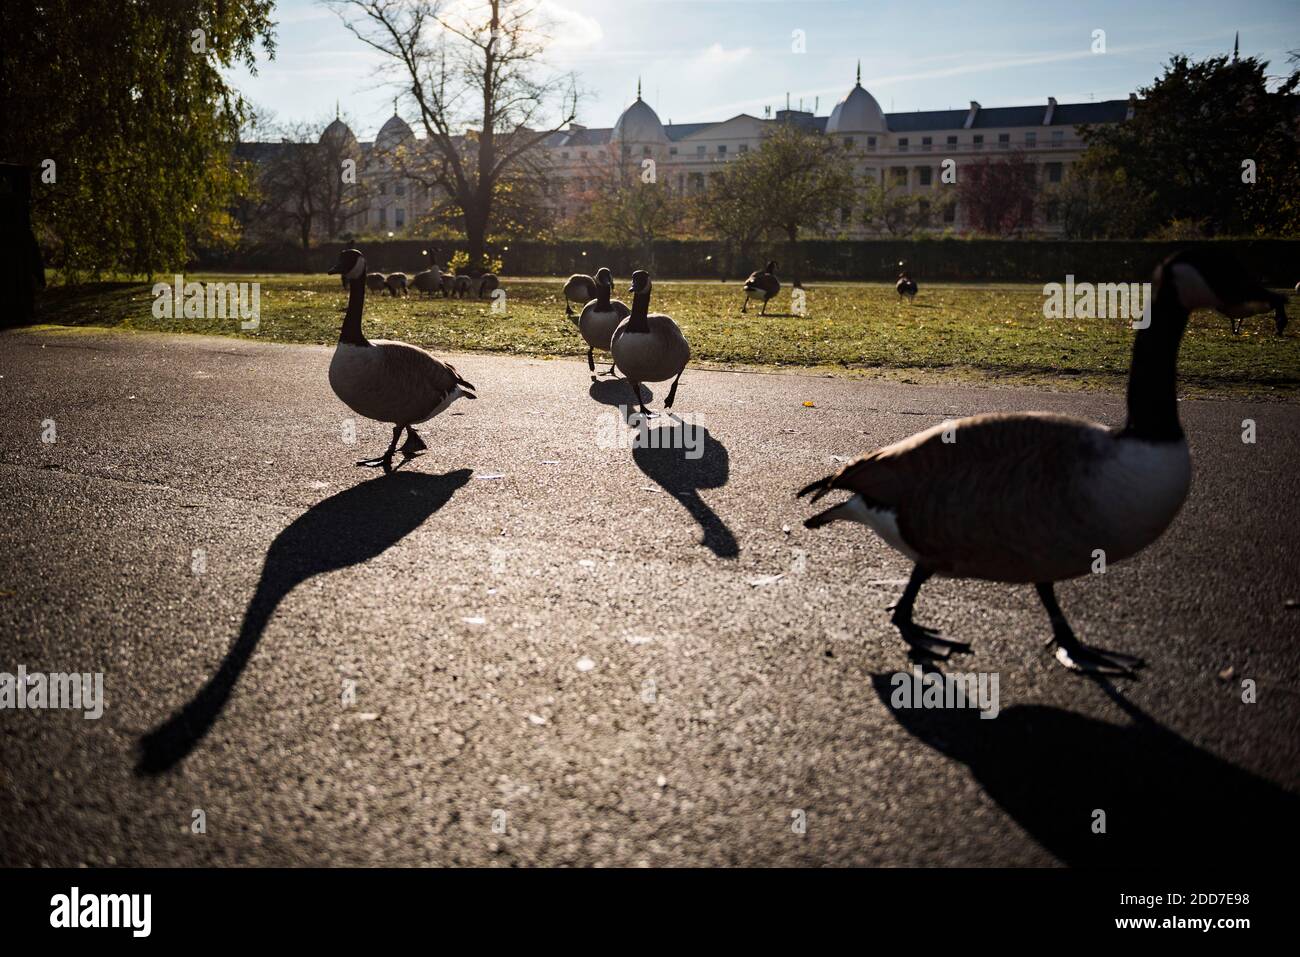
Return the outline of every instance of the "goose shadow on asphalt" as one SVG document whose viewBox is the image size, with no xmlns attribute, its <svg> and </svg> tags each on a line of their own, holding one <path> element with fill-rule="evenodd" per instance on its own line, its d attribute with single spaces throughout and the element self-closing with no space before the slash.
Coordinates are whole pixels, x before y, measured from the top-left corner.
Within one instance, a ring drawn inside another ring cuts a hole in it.
<svg viewBox="0 0 1300 957">
<path fill-rule="evenodd" d="M 737 540 L 727 525 L 700 497 L 699 490 L 724 487 L 729 479 L 729 453 L 704 427 L 668 416 L 672 424 L 661 424 L 656 428 L 645 427 L 633 448 L 633 459 L 641 470 L 681 503 L 703 530 L 703 544 L 721 558 L 736 558 L 740 552 Z"/>
<path fill-rule="evenodd" d="M 982 719 L 974 708 L 893 708 L 894 673 L 871 676 L 876 694 L 902 728 L 939 753 L 966 764 L 983 790 L 1035 840 L 1060 861 L 1073 867 L 1241 866 L 1265 859 L 1291 861 L 1300 843 L 1290 825 L 1300 813 L 1300 797 L 1189 742 L 1147 715 L 1104 679 L 1093 679 L 1131 720 L 1126 724 L 1114 724 L 1050 706 L 1019 705 L 1003 708 L 994 719 Z M 1105 833 L 1093 833 L 1095 811 L 1105 811 Z M 928 665 L 923 672 L 943 675 L 936 665 Z"/>
<path fill-rule="evenodd" d="M 461 469 L 441 476 L 407 472 L 373 478 L 323 500 L 298 517 L 277 536 L 268 550 L 258 585 L 247 607 L 240 630 L 215 673 L 187 703 L 141 739 L 137 775 L 156 775 L 174 768 L 200 744 L 222 712 L 256 648 L 266 626 L 281 601 L 299 584 L 314 576 L 361 564 L 379 555 L 412 532 L 449 501 L 456 491 L 469 481 L 473 470 Z"/>
<path fill-rule="evenodd" d="M 604 377 L 590 384 L 589 397 L 602 404 L 620 407 L 626 422 L 630 413 L 637 411 L 632 406 L 632 388 L 627 379 L 619 377 Z M 650 403 L 654 397 L 654 392 L 645 385 L 640 384 L 640 402 Z M 602 367 L 598 360 L 597 365 L 598 370 Z"/>
</svg>

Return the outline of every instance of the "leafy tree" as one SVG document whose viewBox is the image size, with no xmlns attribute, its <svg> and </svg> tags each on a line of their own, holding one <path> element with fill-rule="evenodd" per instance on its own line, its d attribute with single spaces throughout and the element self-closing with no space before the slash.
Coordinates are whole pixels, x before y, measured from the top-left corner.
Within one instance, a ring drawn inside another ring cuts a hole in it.
<svg viewBox="0 0 1300 957">
<path fill-rule="evenodd" d="M 682 218 L 683 204 L 666 183 L 660 182 L 651 168 L 643 171 L 639 158 L 623 159 L 618 143 L 597 152 L 597 159 L 587 170 L 589 187 L 582 196 L 584 220 L 602 236 L 611 236 L 638 249 L 646 268 L 653 268 L 654 242 L 672 231 Z"/>
<path fill-rule="evenodd" d="M 951 190 L 942 188 L 924 193 L 909 193 L 890 188 L 882 182 L 869 179 L 862 195 L 864 223 L 880 232 L 899 238 L 907 238 L 940 222 L 945 211 L 955 205 L 956 199 Z"/>
<path fill-rule="evenodd" d="M 1063 236 L 1068 239 L 1126 239 L 1141 237 L 1148 228 L 1148 209 L 1130 187 L 1124 172 L 1100 167 L 1086 154 L 1083 159 L 1072 165 L 1061 183 L 1047 189 L 1045 203 L 1054 209 L 1061 225 Z"/>
<path fill-rule="evenodd" d="M 757 202 L 752 189 L 761 176 L 762 162 L 756 152 L 750 152 L 730 161 L 710 184 L 708 191 L 695 196 L 688 204 L 699 227 L 727 244 L 732 262 L 728 271 L 744 274 L 755 267 L 757 249 L 772 228 L 763 203 Z M 741 265 L 738 270 L 734 268 L 736 260 Z"/>
<path fill-rule="evenodd" d="M 42 242 L 68 275 L 114 271 L 147 274 L 182 266 L 197 246 L 232 242 L 239 231 L 230 207 L 246 183 L 246 171 L 232 161 L 233 147 L 249 108 L 226 81 L 224 71 L 240 62 L 253 71 L 258 41 L 273 55 L 271 0 L 140 0 L 130 3 L 87 3 L 82 0 L 34 0 L 6 10 L 0 52 L 0 158 L 33 167 L 33 223 Z"/>
<path fill-rule="evenodd" d="M 995 236 L 1015 236 L 1033 228 L 1035 207 L 1039 194 L 1035 166 L 1019 151 L 1013 151 L 1004 158 L 994 161 L 987 159 L 962 165 L 958 173 L 958 194 L 969 223 L 976 232 Z"/>
<path fill-rule="evenodd" d="M 518 0 L 327 0 L 356 38 L 385 56 L 395 81 L 417 107 L 428 142 L 424 150 L 412 149 L 407 156 L 407 172 L 415 176 L 419 163 L 425 181 L 438 185 L 448 198 L 446 210 L 462 219 L 470 263 L 482 262 L 488 237 L 497 225 L 499 186 L 526 162 L 536 146 L 576 118 L 577 94 L 573 76 L 542 75 L 537 63 L 546 38 L 534 3 Z M 541 121 L 552 108 L 559 121 L 553 124 Z"/>
<path fill-rule="evenodd" d="M 1128 122 L 1081 128 L 1092 167 L 1122 178 L 1128 201 L 1147 211 L 1144 235 L 1175 221 L 1198 222 L 1208 235 L 1300 235 L 1300 129 L 1297 125 L 1295 92 L 1300 83 L 1300 69 L 1283 78 L 1274 91 L 1268 90 L 1267 62 L 1253 58 L 1213 57 L 1197 62 L 1182 55 L 1172 57 L 1164 72 L 1151 86 L 1141 90 L 1137 114 Z M 1246 161 L 1252 161 L 1255 183 L 1246 182 Z M 1114 212 L 1122 217 L 1128 212 L 1121 203 Z"/>
</svg>

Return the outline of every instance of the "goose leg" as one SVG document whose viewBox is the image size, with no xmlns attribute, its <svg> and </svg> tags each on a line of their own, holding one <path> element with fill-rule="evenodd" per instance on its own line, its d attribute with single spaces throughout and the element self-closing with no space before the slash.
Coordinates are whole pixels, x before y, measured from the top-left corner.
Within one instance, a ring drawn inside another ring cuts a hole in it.
<svg viewBox="0 0 1300 957">
<path fill-rule="evenodd" d="M 767 303 L 767 299 L 764 299 L 760 313 L 761 315 L 765 315 L 765 312 Z"/>
<path fill-rule="evenodd" d="M 418 435 L 410 425 L 406 426 L 407 438 L 399 450 L 403 453 L 404 459 L 408 459 L 427 449 L 427 445 Z"/>
<path fill-rule="evenodd" d="M 611 367 L 605 372 L 601 375 L 616 376 L 617 372 L 615 363 L 611 361 Z"/>
<path fill-rule="evenodd" d="M 1087 646 L 1078 641 L 1063 614 L 1055 597 L 1053 582 L 1036 584 L 1038 595 L 1049 615 L 1053 629 L 1052 643 L 1057 645 L 1056 658 L 1059 663 L 1075 672 L 1136 677 L 1135 670 L 1144 666 L 1145 662 L 1139 657 Z"/>
<path fill-rule="evenodd" d="M 667 410 L 672 407 L 679 380 L 684 368 L 682 368 L 674 379 L 669 393 L 665 400 L 664 406 Z"/>
<path fill-rule="evenodd" d="M 593 348 L 589 346 L 587 357 L 589 367 L 589 371 L 595 373 Z"/>
<path fill-rule="evenodd" d="M 392 469 L 392 458 L 396 449 L 398 440 L 404 427 L 399 425 L 394 427 L 392 441 L 383 456 L 374 459 L 357 461 L 356 465 L 366 467 L 383 467 L 385 473 L 390 473 Z"/>
<path fill-rule="evenodd" d="M 970 644 L 944 638 L 936 630 L 916 624 L 912 619 L 914 603 L 921 587 L 934 573 L 918 563 L 914 567 L 911 576 L 902 596 L 890 609 L 893 613 L 891 620 L 911 649 L 910 656 L 945 659 L 953 652 L 965 653 L 971 651 Z"/>
<path fill-rule="evenodd" d="M 742 302 L 742 313 L 747 313 L 748 296 L 747 293 Z"/>
<path fill-rule="evenodd" d="M 634 397 L 635 404 L 639 407 L 642 418 L 649 418 L 652 414 L 646 408 L 641 399 L 641 384 L 628 378 L 628 383 L 634 393 Z"/>
</svg>

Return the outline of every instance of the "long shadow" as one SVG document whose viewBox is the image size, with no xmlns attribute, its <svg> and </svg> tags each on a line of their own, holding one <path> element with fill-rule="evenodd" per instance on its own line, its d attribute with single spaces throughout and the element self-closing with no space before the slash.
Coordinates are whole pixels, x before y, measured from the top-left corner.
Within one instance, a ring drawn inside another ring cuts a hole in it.
<svg viewBox="0 0 1300 957">
<path fill-rule="evenodd" d="M 1289 862 L 1300 845 L 1295 824 L 1300 809 L 1299 797 L 1194 745 L 1155 721 L 1126 699 L 1107 680 L 1096 681 L 1133 721 L 1115 725 L 1049 706 L 1021 705 L 1004 708 L 994 719 L 981 719 L 975 710 L 892 708 L 892 673 L 872 676 L 874 691 L 904 729 L 940 753 L 965 763 L 987 794 L 1053 855 L 1070 866 L 1104 867 L 1244 865 L 1257 857 Z M 1094 810 L 1105 811 L 1106 833 L 1093 833 Z"/>
<path fill-rule="evenodd" d="M 644 430 L 633 450 L 633 459 L 643 472 L 678 500 L 700 525 L 704 535 L 703 544 L 721 558 L 736 558 L 739 552 L 738 542 L 728 527 L 698 495 L 700 489 L 721 488 L 729 480 L 729 456 L 725 447 L 700 426 L 675 422 Z"/>
<path fill-rule="evenodd" d="M 319 502 L 290 524 L 274 540 L 267 553 L 259 583 L 247 609 L 238 635 L 216 672 L 188 703 L 141 739 L 137 775 L 153 775 L 167 771 L 186 758 L 202 740 L 221 713 L 253 653 L 268 622 L 282 599 L 301 583 L 314 576 L 359 564 L 374 558 L 420 526 L 431 515 L 448 502 L 456 490 L 467 483 L 473 471 L 462 469 L 440 476 L 412 473 L 398 473 L 369 480 Z"/>
</svg>

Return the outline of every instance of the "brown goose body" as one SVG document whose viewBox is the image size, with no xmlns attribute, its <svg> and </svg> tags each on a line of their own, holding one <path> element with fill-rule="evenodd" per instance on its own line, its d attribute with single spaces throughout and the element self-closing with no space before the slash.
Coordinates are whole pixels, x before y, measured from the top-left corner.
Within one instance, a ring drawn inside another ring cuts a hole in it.
<svg viewBox="0 0 1300 957">
<path fill-rule="evenodd" d="M 850 500 L 822 514 L 826 520 L 845 519 L 869 525 L 891 546 L 940 575 L 1022 583 L 1065 580 L 1092 572 L 1100 548 L 1108 564 L 1131 556 L 1157 539 L 1178 513 L 1190 487 L 1190 458 L 1185 441 L 1151 442 L 1122 435 L 1087 420 L 1046 413 L 985 414 L 946 422 L 850 462 L 834 475 L 809 487 L 815 500 L 835 488 L 855 493 Z"/>
<path fill-rule="evenodd" d="M 398 271 L 387 276 L 385 280 L 385 285 L 391 295 L 395 297 L 399 295 L 409 296 L 407 275 Z"/>
<path fill-rule="evenodd" d="M 444 410 L 451 401 L 462 396 L 472 397 L 473 386 L 461 377 L 453 366 L 412 345 L 394 341 L 376 340 L 358 344 L 339 342 L 329 368 L 329 382 L 337 397 L 354 412 L 366 418 L 401 426 L 415 425 L 429 420 Z"/>
<path fill-rule="evenodd" d="M 596 280 L 591 276 L 583 274 L 573 274 L 566 282 L 563 288 L 564 295 L 566 302 L 585 304 L 597 297 L 598 291 Z"/>
<path fill-rule="evenodd" d="M 670 316 L 652 313 L 645 316 L 648 329 L 639 332 L 633 327 L 631 317 L 622 320 L 613 333 L 609 347 L 618 370 L 627 378 L 635 382 L 663 382 L 677 377 L 690 359 L 690 348 L 680 328 Z"/>
<path fill-rule="evenodd" d="M 620 300 L 611 299 L 603 305 L 599 297 L 587 303 L 578 318 L 577 322 L 580 333 L 587 344 L 592 348 L 606 352 L 610 351 L 612 338 L 620 323 L 630 315 L 630 308 Z"/>
<path fill-rule="evenodd" d="M 459 275 L 454 278 L 454 292 L 458 298 L 465 298 L 469 293 L 471 285 L 471 280 L 469 276 Z"/>
<path fill-rule="evenodd" d="M 382 293 L 386 288 L 386 278 L 383 273 L 373 272 L 365 275 L 365 284 L 370 291 Z"/>
<path fill-rule="evenodd" d="M 484 273 L 478 280 L 476 288 L 476 295 L 480 298 L 485 298 L 491 295 L 500 285 L 498 277 L 494 274 L 490 273 Z"/>
<path fill-rule="evenodd" d="M 418 291 L 427 295 L 431 295 L 440 289 L 440 277 L 433 269 L 417 272 L 411 279 L 411 286 Z"/>
</svg>

